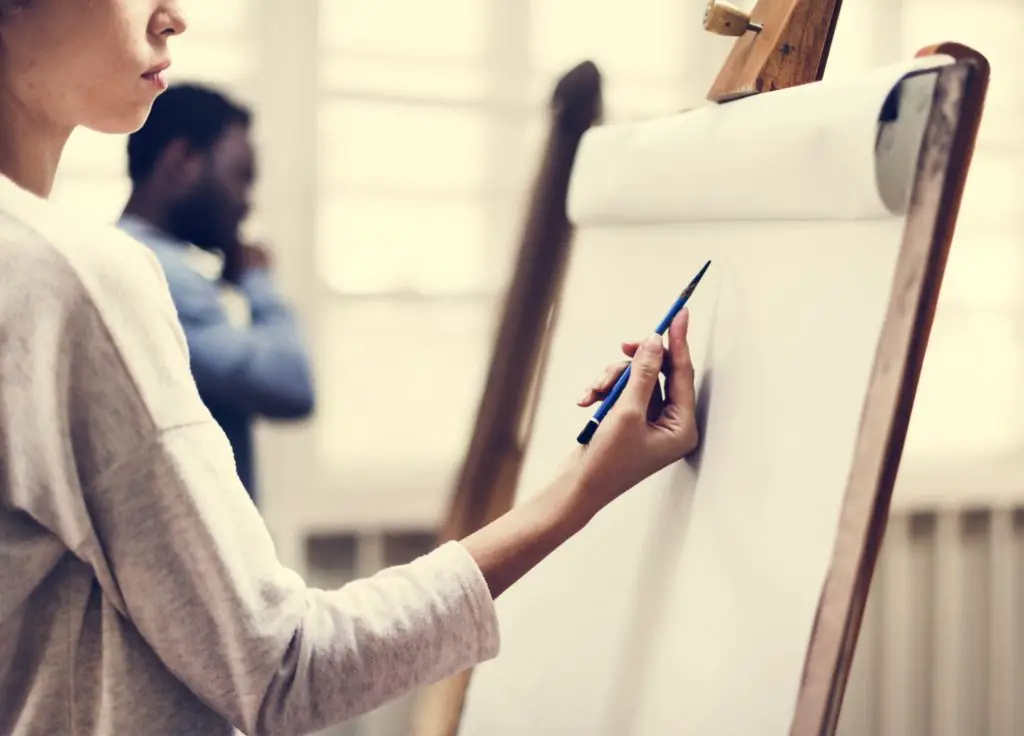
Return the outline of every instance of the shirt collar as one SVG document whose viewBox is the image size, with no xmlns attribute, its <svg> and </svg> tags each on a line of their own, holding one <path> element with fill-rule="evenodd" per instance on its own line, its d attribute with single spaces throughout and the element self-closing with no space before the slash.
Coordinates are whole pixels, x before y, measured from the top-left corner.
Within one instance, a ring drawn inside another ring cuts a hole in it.
<svg viewBox="0 0 1024 736">
<path fill-rule="evenodd" d="M 223 262 L 219 255 L 205 251 L 162 230 L 143 218 L 130 214 L 124 214 L 119 221 L 119 227 L 138 241 L 155 250 L 171 250 L 181 258 L 185 264 L 211 281 L 218 280 L 223 268 Z"/>
</svg>

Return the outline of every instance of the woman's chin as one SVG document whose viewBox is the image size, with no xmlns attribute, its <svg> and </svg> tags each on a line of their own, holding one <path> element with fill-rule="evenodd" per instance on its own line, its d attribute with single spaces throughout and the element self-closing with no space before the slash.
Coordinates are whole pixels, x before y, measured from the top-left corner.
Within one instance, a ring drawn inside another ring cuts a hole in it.
<svg viewBox="0 0 1024 736">
<path fill-rule="evenodd" d="M 151 110 L 153 99 L 149 99 L 143 103 L 124 106 L 113 115 L 113 109 L 108 109 L 106 115 L 90 117 L 83 125 L 85 127 L 96 132 L 108 134 L 130 134 L 140 129 L 145 122 Z"/>
</svg>

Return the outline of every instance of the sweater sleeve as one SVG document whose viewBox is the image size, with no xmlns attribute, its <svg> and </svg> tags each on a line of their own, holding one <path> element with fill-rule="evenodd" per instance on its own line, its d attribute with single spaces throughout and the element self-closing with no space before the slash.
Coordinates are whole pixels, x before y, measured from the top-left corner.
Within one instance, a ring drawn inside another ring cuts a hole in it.
<svg viewBox="0 0 1024 736">
<path fill-rule="evenodd" d="M 449 543 L 415 561 L 332 591 L 308 588 L 298 574 L 280 565 L 265 524 L 239 482 L 228 441 L 202 405 L 188 369 L 187 350 L 167 293 L 148 285 L 130 288 L 128 304 L 105 298 L 96 305 L 102 329 L 81 342 L 89 347 L 77 363 L 74 379 L 91 399 L 75 407 L 80 464 L 104 469 L 87 478 L 86 503 L 95 541 L 76 551 L 96 568 L 102 585 L 151 649 L 179 680 L 240 730 L 250 734 L 292 734 L 318 730 L 371 709 L 415 687 L 432 682 L 496 655 L 499 643 L 496 613 L 486 582 L 471 556 L 459 543 Z"/>
</svg>

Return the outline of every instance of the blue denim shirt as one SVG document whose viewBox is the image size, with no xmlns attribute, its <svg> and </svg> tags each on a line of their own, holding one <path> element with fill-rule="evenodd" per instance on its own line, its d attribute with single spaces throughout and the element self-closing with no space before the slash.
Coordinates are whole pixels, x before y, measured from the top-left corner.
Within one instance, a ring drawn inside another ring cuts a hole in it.
<svg viewBox="0 0 1024 736">
<path fill-rule="evenodd" d="M 256 492 L 252 422 L 254 418 L 296 419 L 308 416 L 314 409 L 314 391 L 309 356 L 294 316 L 274 288 L 268 271 L 251 269 L 241 278 L 238 287 L 248 304 L 251 324 L 245 329 L 232 323 L 223 302 L 220 284 L 203 274 L 188 261 L 189 246 L 138 218 L 126 215 L 118 223 L 123 230 L 153 250 L 162 266 L 187 340 L 193 376 L 203 400 L 230 440 L 241 481 L 255 500 Z"/>
</svg>

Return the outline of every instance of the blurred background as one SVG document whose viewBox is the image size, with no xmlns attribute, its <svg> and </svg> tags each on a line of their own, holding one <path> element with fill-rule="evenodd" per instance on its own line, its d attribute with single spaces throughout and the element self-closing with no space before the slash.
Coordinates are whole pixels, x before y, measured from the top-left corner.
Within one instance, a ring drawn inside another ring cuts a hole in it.
<svg viewBox="0 0 1024 736">
<path fill-rule="evenodd" d="M 465 451 L 545 125 L 547 101 L 556 77 L 580 60 L 593 59 L 604 72 L 608 119 L 660 115 L 701 101 L 733 42 L 701 31 L 705 0 L 373 0 L 191 0 L 189 33 L 173 44 L 172 81 L 210 82 L 253 108 L 260 169 L 255 211 L 247 228 L 272 246 L 280 286 L 298 312 L 313 351 L 319 395 L 315 417 L 302 425 L 259 427 L 260 505 L 284 559 L 319 585 L 336 585 L 429 550 Z M 1024 174 L 1024 3 L 1020 0 L 845 0 L 826 76 L 835 77 L 906 59 L 926 44 L 953 39 L 976 47 L 993 63 L 992 86 L 907 443 L 886 548 L 878 571 L 843 717 L 843 736 L 1024 734 L 1024 620 L 1021 500 L 1024 495 L 1024 252 L 1022 245 Z M 53 198 L 114 222 L 128 194 L 124 138 L 79 132 L 69 145 Z M 354 736 L 407 733 L 408 699 L 336 731 Z"/>
</svg>

